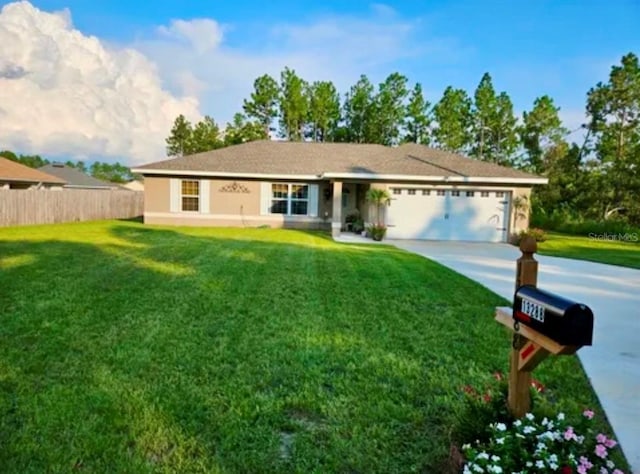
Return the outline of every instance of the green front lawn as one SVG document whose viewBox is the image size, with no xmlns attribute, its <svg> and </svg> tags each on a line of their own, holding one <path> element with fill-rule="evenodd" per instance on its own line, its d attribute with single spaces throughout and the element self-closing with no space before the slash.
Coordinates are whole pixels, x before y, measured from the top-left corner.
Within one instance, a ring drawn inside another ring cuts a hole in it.
<svg viewBox="0 0 640 474">
<path fill-rule="evenodd" d="M 464 401 L 463 387 L 484 385 L 494 371 L 506 371 L 510 339 L 493 319 L 494 307 L 506 302 L 481 286 L 433 262 L 391 247 L 336 244 L 324 234 L 270 229 L 193 229 L 148 227 L 132 222 L 106 222 L 0 229 L 0 464 L 2 472 L 362 472 L 443 472 L 449 452 L 451 432 Z M 563 357 L 546 361 L 536 373 L 561 410 L 575 414 L 598 404 L 576 357 Z"/>
<path fill-rule="evenodd" d="M 640 244 L 636 241 L 606 240 L 585 236 L 578 236 L 555 233 L 548 233 L 546 241 L 538 244 L 538 250 L 540 254 L 561 257 L 576 259 L 640 269 Z M 627 237 L 633 239 L 633 234 Z M 640 234 L 635 238 L 640 239 Z"/>
</svg>

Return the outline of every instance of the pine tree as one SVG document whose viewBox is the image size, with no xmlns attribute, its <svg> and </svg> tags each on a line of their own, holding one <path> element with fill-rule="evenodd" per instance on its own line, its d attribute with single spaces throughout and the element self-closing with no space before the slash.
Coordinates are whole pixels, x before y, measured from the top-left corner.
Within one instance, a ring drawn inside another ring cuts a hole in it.
<svg viewBox="0 0 640 474">
<path fill-rule="evenodd" d="M 169 136 L 166 140 L 167 148 L 167 156 L 183 156 L 191 153 L 191 143 L 193 136 L 193 129 L 191 124 L 181 113 L 175 120 Z"/>
<path fill-rule="evenodd" d="M 431 104 L 424 99 L 421 83 L 416 83 L 410 95 L 408 104 L 406 108 L 406 133 L 403 140 L 406 142 L 410 142 L 428 145 L 431 143 L 430 128 L 432 119 L 430 110 Z"/>
<path fill-rule="evenodd" d="M 434 116 L 437 123 L 437 127 L 433 133 L 439 147 L 448 151 L 461 153 L 467 150 L 471 142 L 471 100 L 465 91 L 461 89 L 455 89 L 450 86 L 445 90 L 442 99 L 434 106 Z"/>
<path fill-rule="evenodd" d="M 276 80 L 266 74 L 257 78 L 254 82 L 254 91 L 251 93 L 250 100 L 244 99 L 243 108 L 248 117 L 255 119 L 262 125 L 265 134 L 268 138 L 272 122 L 277 116 L 278 112 L 278 102 L 279 88 Z"/>
</svg>

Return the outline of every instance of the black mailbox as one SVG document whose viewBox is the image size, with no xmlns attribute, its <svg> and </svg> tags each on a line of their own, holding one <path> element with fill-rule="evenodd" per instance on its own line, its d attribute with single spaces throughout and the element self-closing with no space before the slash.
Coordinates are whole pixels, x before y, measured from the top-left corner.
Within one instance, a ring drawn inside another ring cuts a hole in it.
<svg viewBox="0 0 640 474">
<path fill-rule="evenodd" d="M 577 346 L 592 345 L 593 325 L 594 317 L 590 308 L 583 304 L 578 303 L 542 290 L 530 285 L 518 287 L 515 294 L 513 308 L 513 318 L 520 323 L 530 327 L 562 345 Z"/>
</svg>

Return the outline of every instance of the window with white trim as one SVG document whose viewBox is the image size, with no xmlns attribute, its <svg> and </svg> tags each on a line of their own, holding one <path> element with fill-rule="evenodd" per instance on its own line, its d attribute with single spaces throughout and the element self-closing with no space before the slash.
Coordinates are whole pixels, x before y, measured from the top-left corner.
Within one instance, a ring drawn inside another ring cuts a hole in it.
<svg viewBox="0 0 640 474">
<path fill-rule="evenodd" d="M 452 190 L 451 193 L 452 196 L 455 197 L 459 197 L 460 195 L 460 191 L 458 190 Z"/>
<path fill-rule="evenodd" d="M 481 197 L 489 197 L 489 192 L 487 191 L 481 191 Z"/>
<path fill-rule="evenodd" d="M 400 188 L 393 188 L 393 194 L 396 195 L 400 195 L 402 193 L 402 189 Z"/>
<path fill-rule="evenodd" d="M 466 191 L 466 197 L 474 197 L 475 194 L 474 191 Z"/>
<path fill-rule="evenodd" d="M 428 189 L 423 189 L 422 191 L 422 195 L 425 196 L 429 196 L 430 194 L 430 190 Z"/>
<path fill-rule="evenodd" d="M 415 195 L 416 193 L 416 189 L 408 189 L 408 195 Z"/>
<path fill-rule="evenodd" d="M 505 194 L 505 193 L 501 191 L 497 191 L 496 193 L 496 197 L 499 198 L 504 198 Z"/>
<path fill-rule="evenodd" d="M 437 196 L 444 196 L 446 195 L 446 191 L 441 189 L 440 189 L 438 190 L 437 191 Z"/>
<path fill-rule="evenodd" d="M 269 210 L 270 214 L 297 215 L 301 215 L 305 216 L 309 214 L 309 186 L 305 184 L 277 183 L 271 183 L 271 200 Z"/>
<path fill-rule="evenodd" d="M 200 212 L 200 182 L 197 180 L 181 180 L 181 210 L 191 212 Z"/>
</svg>

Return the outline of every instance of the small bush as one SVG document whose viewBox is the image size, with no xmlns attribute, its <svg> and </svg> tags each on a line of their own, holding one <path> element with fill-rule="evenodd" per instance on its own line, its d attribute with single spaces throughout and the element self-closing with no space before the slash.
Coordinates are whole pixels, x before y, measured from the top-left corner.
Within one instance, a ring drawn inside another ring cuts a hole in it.
<svg viewBox="0 0 640 474">
<path fill-rule="evenodd" d="M 530 221 L 531 225 L 542 228 L 548 231 L 554 231 L 572 235 L 587 236 L 590 234 L 603 234 L 607 233 L 612 234 L 639 233 L 640 229 L 622 218 L 613 218 L 605 220 L 586 219 L 561 209 L 548 214 L 538 213 L 533 213 Z"/>
<path fill-rule="evenodd" d="M 360 217 L 353 222 L 352 227 L 353 232 L 357 234 L 361 234 L 363 230 L 365 230 L 364 222 Z"/>
<path fill-rule="evenodd" d="M 381 224 L 373 224 L 367 228 L 367 233 L 368 231 L 369 236 L 371 236 L 373 240 L 380 241 L 383 239 L 386 234 L 386 230 L 387 230 L 386 226 Z"/>
</svg>

